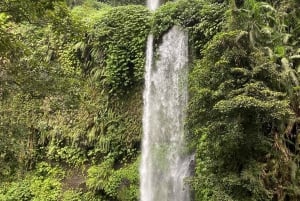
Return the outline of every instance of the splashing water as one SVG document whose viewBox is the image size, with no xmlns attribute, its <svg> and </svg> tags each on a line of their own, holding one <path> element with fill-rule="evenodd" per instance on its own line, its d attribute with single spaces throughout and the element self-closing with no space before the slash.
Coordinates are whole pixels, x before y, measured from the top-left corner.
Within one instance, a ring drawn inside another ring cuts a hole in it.
<svg viewBox="0 0 300 201">
<path fill-rule="evenodd" d="M 189 176 L 189 165 L 191 161 L 191 157 L 184 154 L 184 129 L 185 109 L 187 105 L 188 96 L 187 91 L 188 39 L 186 34 L 177 27 L 173 27 L 168 33 L 163 36 L 163 41 L 157 51 L 157 55 L 153 56 L 153 35 L 148 36 L 145 80 L 144 101 L 143 128 L 142 161 L 140 169 L 141 181 L 141 201 L 190 201 L 189 189 L 183 179 Z M 151 1 L 149 8 L 153 10 L 159 6 L 159 1 Z"/>
</svg>

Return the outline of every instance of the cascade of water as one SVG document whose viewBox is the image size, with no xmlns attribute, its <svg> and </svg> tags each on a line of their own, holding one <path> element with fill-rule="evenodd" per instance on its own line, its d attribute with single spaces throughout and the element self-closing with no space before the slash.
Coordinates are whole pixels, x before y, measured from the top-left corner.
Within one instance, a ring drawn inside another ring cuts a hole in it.
<svg viewBox="0 0 300 201">
<path fill-rule="evenodd" d="M 158 50 L 154 60 L 153 49 L 153 35 L 148 36 L 145 80 L 144 101 L 143 130 L 142 161 L 140 169 L 141 179 L 141 201 L 190 201 L 189 187 L 185 185 L 184 178 L 189 176 L 189 165 L 192 158 L 184 156 L 184 128 L 185 110 L 187 103 L 187 84 L 188 44 L 188 39 L 186 34 L 177 27 L 173 27 L 168 33 L 163 36 L 163 41 Z M 157 0 L 151 3 L 150 9 L 155 8 L 160 4 Z"/>
<path fill-rule="evenodd" d="M 153 11 L 154 10 L 158 8 L 160 4 L 160 0 L 147 0 L 147 7 L 151 10 Z"/>
</svg>

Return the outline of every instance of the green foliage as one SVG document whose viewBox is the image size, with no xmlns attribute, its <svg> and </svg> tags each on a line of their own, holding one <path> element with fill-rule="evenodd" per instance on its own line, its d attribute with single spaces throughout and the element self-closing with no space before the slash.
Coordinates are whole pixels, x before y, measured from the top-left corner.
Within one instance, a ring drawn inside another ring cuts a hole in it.
<svg viewBox="0 0 300 201">
<path fill-rule="evenodd" d="M 94 24 L 95 29 L 89 34 L 89 40 L 92 41 L 92 46 L 91 53 L 96 52 L 103 55 L 104 62 L 102 67 L 104 70 L 103 76 L 105 80 L 104 82 L 109 92 L 110 93 L 125 94 L 134 86 L 141 83 L 143 79 L 145 56 L 145 49 L 146 39 L 149 32 L 149 13 L 143 6 L 128 6 L 124 7 L 119 7 L 113 8 L 106 13 L 101 20 Z"/>
<path fill-rule="evenodd" d="M 52 20 L 53 13 L 57 14 L 61 14 L 61 8 L 65 7 L 61 0 L 49 0 L 51 1 L 42 0 L 37 2 L 33 0 L 16 1 L 12 0 L 9 0 L 0 2 L 0 31 L 1 35 L 0 40 L 0 45 L 1 49 L 0 52 L 1 60 L 14 59 L 16 55 L 25 53 L 19 49 L 24 47 L 22 45 L 22 41 L 14 34 L 13 30 L 16 24 L 17 23 L 26 22 L 32 24 L 37 24 L 42 25 L 48 23 Z"/>
<path fill-rule="evenodd" d="M 103 34 L 101 27 L 94 26 L 97 22 L 103 24 L 110 20 L 114 23 L 119 14 L 126 14 L 125 18 L 130 22 L 127 30 L 122 23 L 118 26 L 123 27 L 120 31 L 126 31 L 131 45 L 139 46 L 132 49 L 130 54 L 136 54 L 135 63 L 139 66 L 139 70 L 143 71 L 145 40 L 147 34 L 145 30 L 140 32 L 138 30 L 138 22 L 148 19 L 148 11 L 142 7 L 125 7 L 113 9 L 102 4 L 93 4 L 96 9 L 84 4 L 82 8 L 77 8 L 71 13 L 63 6 L 54 8 L 55 15 L 51 15 L 52 23 L 42 27 L 35 25 L 21 25 L 13 29 L 14 33 L 22 39 L 25 53 L 20 55 L 20 59 L 12 60 L 5 65 L 5 96 L 1 97 L 1 139 L 0 143 L 1 163 L 5 164 L 0 171 L 2 177 L 9 181 L 10 177 L 18 173 L 28 175 L 27 170 L 36 169 L 36 163 L 42 160 L 46 160 L 66 166 L 83 167 L 86 163 L 99 162 L 111 158 L 123 166 L 137 156 L 141 133 L 141 95 L 140 86 L 132 86 L 133 90 L 125 96 L 124 100 L 111 98 L 112 94 L 108 94 L 107 86 L 98 73 L 107 70 L 102 66 L 96 66 L 105 61 L 93 52 L 95 62 L 90 65 L 88 60 L 89 50 L 83 59 L 82 51 L 87 47 L 81 47 L 78 42 L 84 34 L 89 38 L 89 43 L 96 44 L 101 43 L 106 44 L 107 39 L 92 38 L 91 36 L 96 30 Z M 61 189 L 64 181 L 49 176 L 41 177 L 31 177 L 16 183 L 30 193 L 23 196 L 23 192 L 15 191 L 14 199 L 21 196 L 39 200 L 57 200 L 58 198 L 88 200 L 100 200 L 104 199 L 88 192 L 84 194 L 80 189 L 74 198 L 62 193 Z M 115 177 L 113 186 L 107 187 L 107 196 L 121 197 L 116 194 L 116 187 L 121 181 Z M 136 197 L 137 187 L 128 194 L 125 188 L 123 197 Z M 135 72 L 136 79 L 135 84 L 140 84 L 144 72 Z M 94 14 L 91 18 L 87 15 L 79 20 L 79 16 L 90 11 Z M 82 71 L 86 65 L 92 67 L 90 74 Z M 110 43 L 115 45 L 116 39 L 124 40 L 120 33 Z M 27 186 L 21 182 L 29 180 L 32 185 Z M 13 183 L 8 183 L 8 189 L 14 190 Z M 112 29 L 107 24 L 104 30 Z M 6 200 L 8 194 L 2 193 Z M 131 33 L 129 28 L 136 32 Z M 52 195 L 48 193 L 53 189 Z M 141 38 L 135 38 L 137 34 Z M 135 26 L 130 24 L 135 22 Z M 62 30 L 67 30 L 66 34 Z"/>
<path fill-rule="evenodd" d="M 0 4 L 0 12 L 2 13 L 6 13 L 11 16 L 11 19 L 18 22 L 24 20 L 30 20 L 28 21 L 36 20 L 40 17 L 44 17 L 45 15 L 45 11 L 53 9 L 56 2 L 59 2 L 59 0 L 49 0 L 51 1 L 43 0 L 37 2 L 33 0 L 16 1 L 10 0 L 6 0 L 8 1 L 2 1 Z"/>
<path fill-rule="evenodd" d="M 0 200 L 3 201 L 14 201 L 21 200 L 28 201 L 32 200 L 33 196 L 31 192 L 29 190 L 30 186 L 30 182 L 28 181 L 24 181 L 20 182 L 10 183 L 9 185 L 3 186 L 2 187 L 0 193 Z"/>
<path fill-rule="evenodd" d="M 256 200 L 299 200 L 299 140 L 291 137 L 298 136 L 299 120 L 299 64 L 300 9 L 299 2 L 293 0 L 279 1 L 275 0 L 263 1 L 248 0 L 242 1 L 222 1 L 182 0 L 167 2 L 152 14 L 143 6 L 132 6 L 111 7 L 120 4 L 143 3 L 139 1 L 104 1 L 86 0 L 67 1 L 72 11 L 62 1 L 35 1 L 31 0 L 17 1 L 7 0 L 0 2 L 0 178 L 0 200 L 30 200 L 137 201 L 139 196 L 138 157 L 141 137 L 142 86 L 145 58 L 146 39 L 151 28 L 158 46 L 164 33 L 175 25 L 181 27 L 189 33 L 191 57 L 196 59 L 191 61 L 189 114 L 187 121 L 189 149 L 196 152 L 196 171 L 190 182 L 195 192 L 195 200 Z M 78 180 L 67 180 L 67 175 L 74 171 L 74 166 L 82 171 Z M 157 153 L 162 154 L 167 150 L 162 146 Z M 55 166 L 49 164 L 55 164 L 65 168 L 66 172 Z"/>
<path fill-rule="evenodd" d="M 260 2 L 249 0 L 238 6 L 233 4 L 227 15 L 227 22 L 224 29 L 229 31 L 218 33 L 206 46 L 202 51 L 203 59 L 194 62 L 194 67 L 190 75 L 190 92 L 191 96 L 189 108 L 188 126 L 190 130 L 188 137 L 197 154 L 196 174 L 191 184 L 195 190 L 196 200 L 283 200 L 288 199 L 295 200 L 299 198 L 297 192 L 298 184 L 293 182 L 298 168 L 294 161 L 298 158 L 287 143 L 292 143 L 295 147 L 299 142 L 286 142 L 285 138 L 291 139 L 288 135 L 294 135 L 290 128 L 298 125 L 294 120 L 296 112 L 291 86 L 297 86 L 298 79 L 292 67 L 288 62 L 288 55 L 295 50 L 292 46 L 286 47 L 286 43 L 293 44 L 287 40 L 290 31 L 283 30 L 284 19 L 281 5 L 274 7 L 265 2 Z"/>
<path fill-rule="evenodd" d="M 110 4 L 114 6 L 126 5 L 131 4 L 139 4 L 144 5 L 145 3 L 145 1 L 143 0 L 101 0 L 101 2 L 104 2 Z"/>
<path fill-rule="evenodd" d="M 77 192 L 73 190 L 69 190 L 65 192 L 64 192 L 62 200 L 67 201 L 82 201 L 81 192 Z"/>
<path fill-rule="evenodd" d="M 137 160 L 133 163 L 116 170 L 113 167 L 114 161 L 110 159 L 105 161 L 99 165 L 90 167 L 88 171 L 88 175 L 87 184 L 89 188 L 96 192 L 102 191 L 105 194 L 102 196 L 107 196 L 114 200 L 130 201 L 134 201 L 138 200 L 139 184 L 139 179 L 138 170 L 139 160 Z"/>
<path fill-rule="evenodd" d="M 283 122 L 289 118 L 292 113 L 289 109 L 289 103 L 285 98 L 285 94 L 277 90 L 280 83 L 277 76 L 271 77 L 266 83 L 261 73 L 273 75 L 276 67 L 262 57 L 258 57 L 259 51 L 251 48 L 249 38 L 243 36 L 241 30 L 233 32 L 224 32 L 216 35 L 203 52 L 204 58 L 196 64 L 191 74 L 190 90 L 192 95 L 189 108 L 189 125 L 193 135 L 192 139 L 198 138 L 197 147 L 197 156 L 199 161 L 196 168 L 197 174 L 195 181 L 197 194 L 197 199 L 214 200 L 270 200 L 271 192 L 264 189 L 263 183 L 260 179 L 261 175 L 263 158 L 271 147 L 271 141 L 267 136 L 273 131 L 267 129 L 263 124 L 270 124 L 279 129 Z M 260 71 L 262 63 L 264 62 L 264 72 Z M 202 187 L 196 186 L 197 183 L 201 183 Z"/>
<path fill-rule="evenodd" d="M 89 188 L 95 190 L 93 191 L 104 189 L 108 179 L 111 175 L 113 170 L 113 166 L 114 160 L 112 159 L 110 159 L 105 161 L 98 166 L 93 166 L 89 168 L 88 172 L 88 176 L 87 185 Z"/>
<path fill-rule="evenodd" d="M 2 86 L 3 93 L 1 95 L 1 129 L 0 134 L 1 138 L 5 144 L 3 152 L 0 151 L 4 161 L 9 154 L 12 159 L 13 164 L 7 163 L 9 168 L 5 168 L 6 175 L 18 166 L 25 169 L 31 169 L 37 160 L 43 155 L 41 147 L 42 142 L 40 140 L 42 133 L 39 127 L 43 120 L 48 117 L 46 112 L 52 112 L 61 109 L 67 110 L 73 107 L 78 101 L 78 96 L 76 96 L 78 80 L 76 80 L 78 76 L 78 72 L 76 68 L 67 65 L 63 66 L 54 60 L 61 54 L 60 50 L 68 40 L 60 40 L 58 35 L 53 32 L 52 26 L 38 27 L 29 24 L 13 28 L 13 33 L 22 40 L 23 53 L 18 55 L 18 59 L 12 59 L 8 58 L 8 62 L 2 66 L 4 82 Z M 48 99 L 58 101 L 50 108 L 46 105 Z M 65 96 L 61 96 L 67 89 L 70 93 Z M 72 34 L 76 39 L 77 34 Z"/>
<path fill-rule="evenodd" d="M 73 18 L 77 21 L 79 21 L 82 26 L 85 26 L 86 30 L 87 31 L 91 31 L 89 30 L 93 29 L 94 24 L 99 20 L 110 10 L 111 6 L 102 3 L 94 0 L 87 0 L 89 1 L 85 1 L 81 6 L 77 6 L 72 9 L 71 12 Z"/>
<path fill-rule="evenodd" d="M 58 200 L 61 192 L 61 185 L 60 181 L 64 176 L 64 172 L 60 169 L 56 167 L 52 167 L 46 163 L 40 163 L 37 168 L 35 172 L 31 175 L 19 181 L 10 183 L 8 186 L 3 186 L 0 191 L 0 200 L 7 201 L 27 200 L 34 201 L 53 201 Z"/>
<path fill-rule="evenodd" d="M 184 0 L 180 0 L 175 2 L 168 2 L 159 8 L 154 14 L 152 22 L 153 27 L 152 31 L 157 41 L 161 40 L 161 37 L 171 28 L 175 25 L 177 25 L 184 28 L 188 31 L 190 43 L 196 57 L 200 55 L 200 51 L 204 46 L 217 32 L 221 30 L 222 24 L 224 20 L 223 16 L 226 8 L 223 4 L 213 3 L 213 4 L 206 2 L 208 1 L 196 0 L 188 1 Z"/>
</svg>

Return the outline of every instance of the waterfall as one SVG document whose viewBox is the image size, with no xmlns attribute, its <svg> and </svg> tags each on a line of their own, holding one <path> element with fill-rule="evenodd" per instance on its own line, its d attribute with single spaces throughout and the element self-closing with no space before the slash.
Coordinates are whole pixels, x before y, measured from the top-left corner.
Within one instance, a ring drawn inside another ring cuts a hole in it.
<svg viewBox="0 0 300 201">
<path fill-rule="evenodd" d="M 153 11 L 154 10 L 158 8 L 160 4 L 160 0 L 147 0 L 147 7 L 151 10 Z"/>
<path fill-rule="evenodd" d="M 147 51 L 144 97 L 143 132 L 142 155 L 142 160 L 140 168 L 141 182 L 141 201 L 190 201 L 189 189 L 183 180 L 189 176 L 189 166 L 191 157 L 185 155 L 184 130 L 185 111 L 187 104 L 188 96 L 187 92 L 188 39 L 186 34 L 177 27 L 173 27 L 170 31 L 163 36 L 162 42 L 157 51 L 157 56 L 153 52 L 153 35 L 148 36 Z M 159 1 L 152 1 L 152 4 L 148 3 L 149 8 L 154 10 L 159 5 Z"/>
</svg>

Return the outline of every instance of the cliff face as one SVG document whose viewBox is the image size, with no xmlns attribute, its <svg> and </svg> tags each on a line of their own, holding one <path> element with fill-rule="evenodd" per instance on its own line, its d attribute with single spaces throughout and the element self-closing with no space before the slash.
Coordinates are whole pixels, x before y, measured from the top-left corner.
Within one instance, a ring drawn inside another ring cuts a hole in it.
<svg viewBox="0 0 300 201">
<path fill-rule="evenodd" d="M 180 0 L 166 3 L 152 13 L 143 6 L 131 5 L 115 7 L 95 1 L 87 1 L 71 9 L 53 0 L 44 13 L 25 14 L 31 6 L 40 11 L 42 5 L 35 5 L 29 0 L 20 5 L 13 1 L 0 5 L 0 141 L 0 175 L 1 179 L 0 200 L 121 200 L 139 200 L 139 172 L 142 126 L 142 96 L 147 35 L 151 32 L 154 37 L 155 58 L 159 58 L 156 52 L 164 34 L 176 24 L 188 33 L 190 58 L 189 71 L 189 102 L 186 126 L 187 153 L 195 154 L 195 174 L 187 180 L 193 190 L 194 200 L 263 200 L 299 200 L 299 85 L 299 71 L 300 5 L 296 0 L 276 1 L 224 1 Z M 22 16 L 10 11 L 6 12 L 7 8 L 23 8 Z"/>
</svg>

